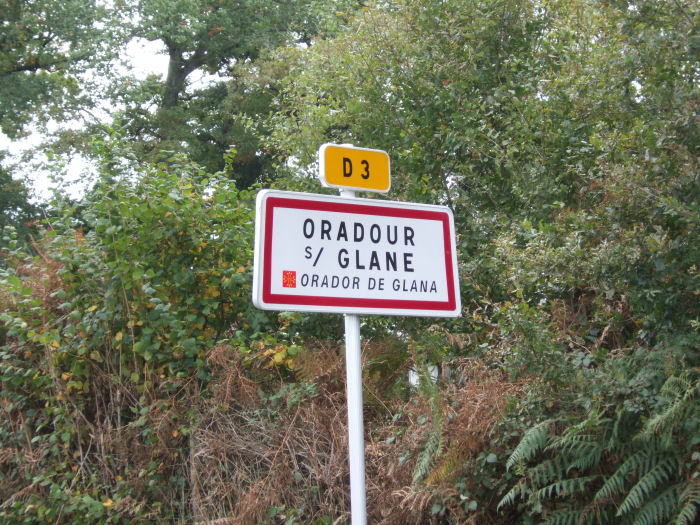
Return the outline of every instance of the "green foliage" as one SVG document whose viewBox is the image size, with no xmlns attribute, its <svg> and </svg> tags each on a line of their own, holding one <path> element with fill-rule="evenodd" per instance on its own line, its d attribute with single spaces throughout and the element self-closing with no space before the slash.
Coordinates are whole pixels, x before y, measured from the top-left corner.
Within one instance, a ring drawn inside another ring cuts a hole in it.
<svg viewBox="0 0 700 525">
<path fill-rule="evenodd" d="M 423 396 L 428 400 L 431 418 L 431 426 L 423 448 L 418 455 L 414 468 L 412 479 L 414 484 L 418 484 L 424 480 L 434 462 L 443 452 L 445 444 L 445 416 L 441 393 L 436 383 L 437 378 L 431 374 L 430 366 L 436 367 L 435 363 L 440 362 L 436 355 L 439 350 L 440 333 L 423 332 L 415 341 L 409 342 L 409 347 L 412 351 L 415 371 L 418 377 L 418 388 Z"/>
<path fill-rule="evenodd" d="M 455 204 L 462 193 L 470 194 L 469 206 L 504 206 L 517 214 L 525 203 L 513 201 L 510 180 L 529 179 L 536 173 L 534 164 L 544 158 L 540 149 L 534 157 L 529 149 L 532 125 L 526 119 L 542 112 L 525 102 L 537 99 L 537 73 L 548 66 L 530 59 L 548 19 L 537 16 L 537 6 L 529 2 L 397 2 L 394 10 L 374 10 L 357 19 L 354 30 L 333 41 L 319 43 L 308 52 L 278 101 L 276 144 L 282 144 L 287 155 L 298 157 L 303 167 L 313 162 L 317 145 L 326 141 L 368 143 L 392 152 L 392 193 L 400 198 Z"/>
<path fill-rule="evenodd" d="M 392 199 L 448 204 L 455 211 L 464 316 L 444 321 L 372 318 L 364 320 L 369 401 L 366 416 L 390 437 L 374 441 L 372 509 L 410 510 L 414 520 L 498 523 L 695 523 L 700 512 L 700 417 L 698 399 L 700 247 L 697 8 L 673 0 L 548 2 L 463 0 L 391 2 L 354 12 L 355 2 L 343 0 L 334 14 L 318 2 L 170 3 L 150 0 L 139 3 L 142 36 L 165 42 L 173 71 L 164 84 L 155 79 L 114 90 L 125 108 L 118 120 L 134 147 L 103 139 L 92 144 L 102 172 L 96 187 L 80 203 L 61 202 L 32 259 L 13 249 L 2 273 L 2 401 L 9 418 L 0 424 L 2 518 L 10 522 L 65 521 L 83 522 L 184 520 L 197 487 L 183 465 L 202 406 L 226 429 L 237 426 L 220 414 L 239 413 L 256 436 L 268 436 L 273 422 L 334 421 L 343 380 L 336 377 L 343 326 L 338 316 L 281 314 L 275 318 L 254 310 L 249 301 L 253 203 L 245 188 L 264 177 L 287 189 L 317 191 L 315 156 L 320 143 L 332 141 L 386 149 L 392 158 Z M 301 521 L 305 515 L 337 520 L 343 510 L 325 511 L 320 482 L 301 505 L 285 497 L 257 500 L 255 510 L 262 519 Z M 424 379 L 412 406 L 397 381 L 409 353 Z M 240 488 L 229 461 L 249 457 L 235 447 L 212 457 L 223 478 Z M 429 380 L 426 366 L 453 358 L 463 363 L 452 379 Z M 193 70 L 216 72 L 229 80 L 200 89 L 187 84 Z M 277 469 L 242 488 L 256 498 L 259 479 L 290 485 Z M 321 470 L 296 451 L 287 460 L 313 474 Z M 345 494 L 336 468 L 326 494 Z M 237 410 L 257 394 L 267 409 Z M 240 354 L 248 377 L 223 357 Z M 162 159 L 155 166 L 140 166 L 132 157 Z M 386 451 L 403 439 L 398 459 Z M 276 429 L 283 445 L 292 430 Z M 188 156 L 161 152 L 163 144 Z M 289 38 L 302 45 L 275 47 Z M 321 443 L 317 434 L 298 443 Z"/>
<path fill-rule="evenodd" d="M 314 171 L 315 151 L 322 142 L 347 142 L 386 149 L 392 157 L 392 194 L 394 198 L 444 203 L 453 207 L 459 236 L 464 318 L 449 324 L 449 331 L 469 340 L 459 351 L 478 355 L 516 378 L 534 378 L 528 397 L 531 426 L 506 462 L 517 481 L 496 483 L 503 512 L 515 508 L 509 522 L 537 517 L 550 523 L 611 522 L 620 519 L 663 522 L 687 507 L 678 498 L 693 478 L 694 431 L 698 424 L 694 390 L 684 385 L 681 397 L 671 391 L 697 359 L 698 239 L 700 235 L 697 125 L 690 122 L 697 111 L 697 13 L 679 2 L 554 2 L 545 9 L 532 2 L 418 2 L 396 2 L 391 9 L 371 11 L 356 19 L 353 30 L 301 52 L 275 101 L 270 142 L 283 153 L 281 166 L 294 166 L 287 185 L 306 187 L 306 176 Z M 414 483 L 429 469 L 439 439 L 432 433 L 416 465 Z M 418 323 L 399 323 L 409 335 L 426 329 Z M 450 465 L 459 463 L 458 448 L 446 447 Z M 647 463 L 624 462 L 642 450 Z M 440 509 L 453 508 L 445 498 L 436 503 Z M 505 415 L 510 425 L 520 430 L 514 415 Z M 624 509 L 620 517 L 611 499 Z"/>
<path fill-rule="evenodd" d="M 87 311 L 95 322 L 70 331 L 78 349 L 86 342 L 79 333 L 89 327 L 97 347 L 107 338 L 116 338 L 114 344 L 141 356 L 157 371 L 166 363 L 169 375 L 203 366 L 202 351 L 218 340 L 233 322 L 248 329 L 262 317 L 252 311 L 248 300 L 252 222 L 250 195 L 237 193 L 224 179 L 207 175 L 182 156 L 173 156 L 168 164 L 153 166 L 134 185 L 107 154 L 104 159 L 104 182 L 98 184 L 84 200 L 78 215 L 73 207 L 65 209 L 61 220 L 65 233 L 52 242 L 63 246 L 66 271 L 62 272 L 64 280 L 81 292 L 73 303 L 63 305 L 66 311 Z M 104 281 L 94 282 L 92 275 L 104 275 Z M 89 354 L 92 347 L 89 343 L 83 353 Z M 176 364 L 172 360 L 173 355 L 180 361 Z"/>
<path fill-rule="evenodd" d="M 33 230 L 33 222 L 37 217 L 38 207 L 29 202 L 29 190 L 23 181 L 13 179 L 10 173 L 0 166 L 0 249 L 9 247 L 11 242 L 16 241 L 27 243 L 29 239 L 29 235 Z M 0 151 L 0 164 L 3 159 L 3 155 Z"/>
<path fill-rule="evenodd" d="M 682 505 L 674 523 L 677 525 L 689 525 L 695 521 L 698 515 L 700 515 L 700 484 L 696 477 L 694 481 L 686 485 L 679 498 L 679 504 Z"/>
<path fill-rule="evenodd" d="M 29 455 L 42 451 L 41 460 L 30 468 L 20 455 L 13 466 L 4 466 L 7 478 L 2 493 L 17 493 L 0 508 L 4 521 L 31 522 L 42 519 L 80 523 L 117 522 L 128 516 L 159 520 L 184 514 L 185 503 L 178 498 L 187 481 L 177 465 L 188 423 L 192 392 L 206 388 L 209 380 L 208 350 L 226 336 L 249 341 L 251 335 L 268 327 L 269 320 L 250 305 L 250 267 L 252 258 L 253 196 L 238 192 L 230 180 L 204 172 L 181 155 L 174 155 L 167 164 L 141 167 L 135 175 L 122 160 L 129 152 L 118 143 L 94 145 L 102 150 L 102 178 L 79 205 L 56 201 L 56 217 L 37 242 L 38 256 L 31 258 L 15 251 L 16 267 L 5 271 L 3 285 L 13 297 L 1 317 L 7 333 L 0 357 L 3 402 L 11 416 L 1 427 L 3 443 Z M 139 456 L 144 447 L 155 447 L 151 455 Z M 125 456 L 120 447 L 128 445 L 133 452 Z M 27 485 L 26 496 L 17 488 Z"/>
<path fill-rule="evenodd" d="M 697 459 L 688 461 L 700 442 L 696 434 L 700 419 L 697 403 L 686 406 L 683 416 L 671 419 L 680 400 L 688 400 L 697 395 L 698 379 L 680 378 L 670 375 L 660 392 L 664 399 L 643 426 L 641 418 L 627 419 L 625 431 L 620 429 L 620 422 L 624 415 L 624 409 L 608 409 L 617 413 L 617 421 L 602 417 L 600 412 L 594 411 L 580 423 L 571 423 L 559 434 L 550 433 L 551 424 L 547 421 L 539 424 L 525 434 L 507 462 L 509 468 L 517 464 L 522 478 L 501 500 L 499 506 L 514 505 L 519 497 L 532 511 L 559 524 L 574 509 L 583 518 L 594 512 L 596 523 L 616 523 L 621 520 L 637 523 L 666 523 L 673 519 L 684 520 L 697 511 L 687 497 L 680 499 L 680 493 L 691 494 L 698 475 Z M 678 384 L 685 385 L 680 391 Z"/>
<path fill-rule="evenodd" d="M 682 422 L 691 422 L 697 410 L 697 399 L 700 394 L 700 381 L 688 371 L 679 376 L 670 376 L 666 381 L 658 394 L 667 400 L 665 408 L 645 423 L 644 437 L 649 439 L 660 435 L 662 439 L 667 439 L 673 435 L 674 428 Z M 663 445 L 670 446 L 666 440 Z"/>
<path fill-rule="evenodd" d="M 44 123 L 50 117 L 75 116 L 77 108 L 87 96 L 83 89 L 85 80 L 79 76 L 89 66 L 95 66 L 98 59 L 105 59 L 111 51 L 108 45 L 108 31 L 101 29 L 108 20 L 108 11 L 100 2 L 80 0 L 46 0 L 39 2 L 24 0 L 9 0 L 4 2 L 0 18 L 0 131 L 12 138 L 19 136 L 25 131 L 26 125 L 34 119 Z"/>
<path fill-rule="evenodd" d="M 133 6 L 136 14 L 133 35 L 147 40 L 163 42 L 168 59 L 167 76 L 162 82 L 152 77 L 143 82 L 132 79 L 125 83 L 121 79 L 112 86 L 112 96 L 126 106 L 117 116 L 116 123 L 128 131 L 139 147 L 141 159 L 161 161 L 161 150 L 176 150 L 183 144 L 187 145 L 189 156 L 210 171 L 221 171 L 228 167 L 225 157 L 233 163 L 233 169 L 227 169 L 227 176 L 237 179 L 238 188 L 243 189 L 274 176 L 269 153 L 261 145 L 260 136 L 249 129 L 248 122 L 256 123 L 269 113 L 271 95 L 276 91 L 279 77 L 286 73 L 287 67 L 283 62 L 258 64 L 258 56 L 282 44 L 308 45 L 318 33 L 330 34 L 337 29 L 339 23 L 333 13 L 341 9 L 351 11 L 358 8 L 354 0 L 337 0 L 321 4 L 307 0 L 276 2 L 257 0 L 178 1 L 140 0 Z M 194 82 L 195 73 L 203 77 Z M 256 125 L 258 134 L 265 129 Z M 144 109 L 150 105 L 154 111 Z"/>
<path fill-rule="evenodd" d="M 530 460 L 547 446 L 548 430 L 552 423 L 551 421 L 544 421 L 532 427 L 524 434 L 517 447 L 514 449 L 506 463 L 506 468 L 509 469 L 519 464 L 524 463 Z"/>
</svg>

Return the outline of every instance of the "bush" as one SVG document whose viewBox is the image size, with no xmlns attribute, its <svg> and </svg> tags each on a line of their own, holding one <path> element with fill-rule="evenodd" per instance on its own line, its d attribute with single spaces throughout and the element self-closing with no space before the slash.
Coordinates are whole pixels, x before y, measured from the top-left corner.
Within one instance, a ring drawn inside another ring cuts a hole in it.
<svg viewBox="0 0 700 525">
<path fill-rule="evenodd" d="M 219 339 L 264 331 L 270 322 L 266 315 L 253 309 L 249 299 L 254 222 L 253 197 L 217 175 L 208 175 L 177 154 L 166 164 L 143 167 L 134 174 L 117 157 L 119 146 L 102 144 L 102 178 L 79 205 L 56 201 L 56 218 L 48 224 L 36 244 L 37 257 L 14 253 L 15 267 L 4 272 L 3 287 L 11 292 L 11 303 L 2 314 L 6 334 L 0 357 L 3 410 L 9 415 L 0 424 L 3 446 L 2 493 L 10 496 L 0 509 L 4 521 L 110 522 L 133 517 L 157 521 L 187 514 L 187 503 L 180 497 L 188 480 L 182 465 L 193 404 L 208 384 L 210 371 L 205 354 Z"/>
</svg>

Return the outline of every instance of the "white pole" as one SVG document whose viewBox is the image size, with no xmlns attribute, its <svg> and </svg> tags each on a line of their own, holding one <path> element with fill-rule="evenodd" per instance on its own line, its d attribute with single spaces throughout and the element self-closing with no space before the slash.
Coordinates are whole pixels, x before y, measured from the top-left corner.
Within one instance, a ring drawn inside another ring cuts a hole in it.
<svg viewBox="0 0 700 525">
<path fill-rule="evenodd" d="M 366 525 L 365 465 L 363 418 L 362 381 L 360 330 L 359 316 L 354 314 L 345 314 L 346 365 L 349 451 L 351 510 L 352 525 Z"/>
<path fill-rule="evenodd" d="M 355 314 L 345 314 L 346 385 L 347 393 L 349 458 L 350 474 L 351 520 L 352 525 L 366 525 L 366 501 L 364 439 L 361 354 L 361 337 L 359 316 Z M 340 190 L 340 196 L 355 198 L 355 190 Z"/>
</svg>

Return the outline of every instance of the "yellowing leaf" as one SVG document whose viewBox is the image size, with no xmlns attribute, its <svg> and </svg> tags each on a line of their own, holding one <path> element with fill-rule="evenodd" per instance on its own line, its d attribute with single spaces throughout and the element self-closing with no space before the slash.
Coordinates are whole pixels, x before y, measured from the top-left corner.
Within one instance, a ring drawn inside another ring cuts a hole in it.
<svg viewBox="0 0 700 525">
<path fill-rule="evenodd" d="M 104 507 L 109 509 L 110 508 L 114 505 L 114 501 L 110 498 L 107 498 L 106 500 L 102 502 L 102 504 Z"/>
<path fill-rule="evenodd" d="M 97 305 L 93 305 L 89 307 L 87 311 L 90 312 L 91 312 L 95 311 L 98 307 Z"/>
<path fill-rule="evenodd" d="M 122 341 L 123 335 L 121 331 L 115 335 L 115 338 L 117 342 L 118 342 Z"/>
<path fill-rule="evenodd" d="M 247 269 L 243 266 L 239 266 L 236 273 L 240 274 L 245 272 L 246 270 Z"/>
<path fill-rule="evenodd" d="M 60 347 L 60 342 L 56 340 L 54 340 L 51 342 L 51 346 L 56 349 Z"/>
</svg>

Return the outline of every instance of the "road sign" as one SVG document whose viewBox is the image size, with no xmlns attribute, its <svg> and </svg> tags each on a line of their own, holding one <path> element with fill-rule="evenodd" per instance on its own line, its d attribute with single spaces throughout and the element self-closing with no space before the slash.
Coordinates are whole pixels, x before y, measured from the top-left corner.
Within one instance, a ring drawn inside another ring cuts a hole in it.
<svg viewBox="0 0 700 525">
<path fill-rule="evenodd" d="M 319 178 L 325 186 L 365 191 L 369 191 L 387 193 L 390 188 L 390 162 L 388 154 L 384 151 L 380 150 L 361 148 L 348 145 L 323 144 L 319 149 Z"/>
<path fill-rule="evenodd" d="M 261 309 L 338 313 L 456 317 L 461 312 L 453 216 L 448 207 L 268 190 L 263 190 L 257 195 L 253 295 L 253 303 Z"/>
</svg>

